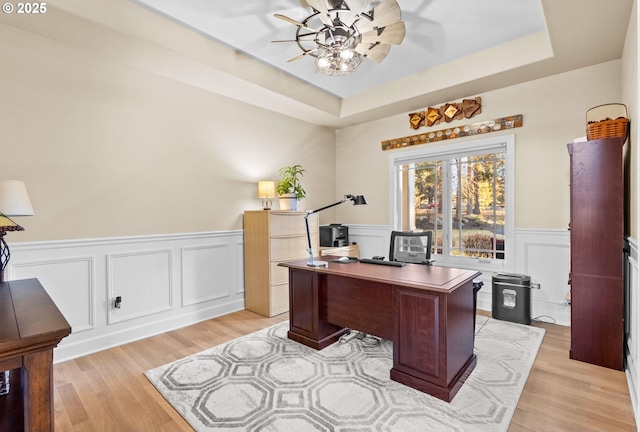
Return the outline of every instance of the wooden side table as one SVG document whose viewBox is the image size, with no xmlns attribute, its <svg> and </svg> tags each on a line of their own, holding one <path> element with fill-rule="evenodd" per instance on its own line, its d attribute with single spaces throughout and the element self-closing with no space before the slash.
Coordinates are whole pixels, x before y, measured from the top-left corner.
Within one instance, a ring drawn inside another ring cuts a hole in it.
<svg viewBox="0 0 640 432">
<path fill-rule="evenodd" d="M 54 431 L 53 372 L 53 348 L 71 332 L 71 327 L 37 279 L 0 282 L 0 371 L 12 370 L 9 395 L 0 396 L 0 431 Z"/>
</svg>

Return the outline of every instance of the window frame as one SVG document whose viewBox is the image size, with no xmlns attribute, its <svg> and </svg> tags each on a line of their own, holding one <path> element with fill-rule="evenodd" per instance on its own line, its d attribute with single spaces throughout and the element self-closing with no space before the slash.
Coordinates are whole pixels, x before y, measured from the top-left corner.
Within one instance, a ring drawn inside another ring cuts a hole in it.
<svg viewBox="0 0 640 432">
<path fill-rule="evenodd" d="M 429 144 L 418 149 L 394 152 L 389 155 L 389 191 L 390 213 L 389 218 L 392 231 L 402 228 L 401 213 L 403 197 L 401 193 L 399 178 L 396 171 L 396 166 L 413 163 L 430 159 L 450 158 L 454 155 L 467 154 L 477 154 L 481 152 L 495 152 L 499 150 L 505 152 L 505 169 L 506 173 L 505 186 L 505 223 L 504 228 L 505 242 L 504 259 L 479 258 L 436 254 L 432 256 L 436 261 L 437 265 L 493 271 L 509 271 L 515 264 L 514 249 L 515 241 L 514 237 L 515 233 L 514 223 L 515 215 L 515 135 L 511 134 L 456 143 Z"/>
</svg>

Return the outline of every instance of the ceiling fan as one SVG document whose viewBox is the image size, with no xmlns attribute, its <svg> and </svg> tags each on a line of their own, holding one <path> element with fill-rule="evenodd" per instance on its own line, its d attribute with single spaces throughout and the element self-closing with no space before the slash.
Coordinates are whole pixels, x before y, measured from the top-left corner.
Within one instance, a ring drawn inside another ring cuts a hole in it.
<svg viewBox="0 0 640 432">
<path fill-rule="evenodd" d="M 296 42 L 302 51 L 301 54 L 289 60 L 289 62 L 295 61 L 307 56 L 315 57 L 318 70 L 329 75 L 345 75 L 357 69 L 365 57 L 379 64 L 390 52 L 391 45 L 399 45 L 403 41 L 406 31 L 399 6 L 395 0 L 301 0 L 312 8 L 313 13 L 301 22 L 280 14 L 274 16 L 296 26 L 295 39 L 275 41 L 272 42 Z M 374 3 L 378 4 L 371 8 Z"/>
</svg>

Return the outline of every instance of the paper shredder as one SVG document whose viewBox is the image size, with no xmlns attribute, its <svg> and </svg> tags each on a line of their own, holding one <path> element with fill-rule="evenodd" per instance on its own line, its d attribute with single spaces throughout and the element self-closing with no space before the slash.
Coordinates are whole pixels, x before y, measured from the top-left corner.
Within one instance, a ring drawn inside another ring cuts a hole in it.
<svg viewBox="0 0 640 432">
<path fill-rule="evenodd" d="M 531 322 L 531 280 L 530 276 L 517 274 L 497 273 L 492 276 L 492 317 L 495 319 L 509 321 L 529 325 Z"/>
</svg>

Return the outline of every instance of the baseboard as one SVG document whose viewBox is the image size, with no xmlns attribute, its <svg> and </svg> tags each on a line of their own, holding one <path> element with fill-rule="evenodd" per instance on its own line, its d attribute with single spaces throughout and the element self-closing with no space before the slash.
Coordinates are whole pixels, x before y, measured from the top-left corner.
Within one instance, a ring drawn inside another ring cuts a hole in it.
<svg viewBox="0 0 640 432">
<path fill-rule="evenodd" d="M 244 309 L 244 301 L 237 301 L 228 304 L 216 306 L 206 309 L 171 317 L 163 320 L 159 320 L 146 324 L 74 342 L 63 344 L 54 349 L 54 364 L 70 360 L 143 339 L 178 329 Z"/>
</svg>

